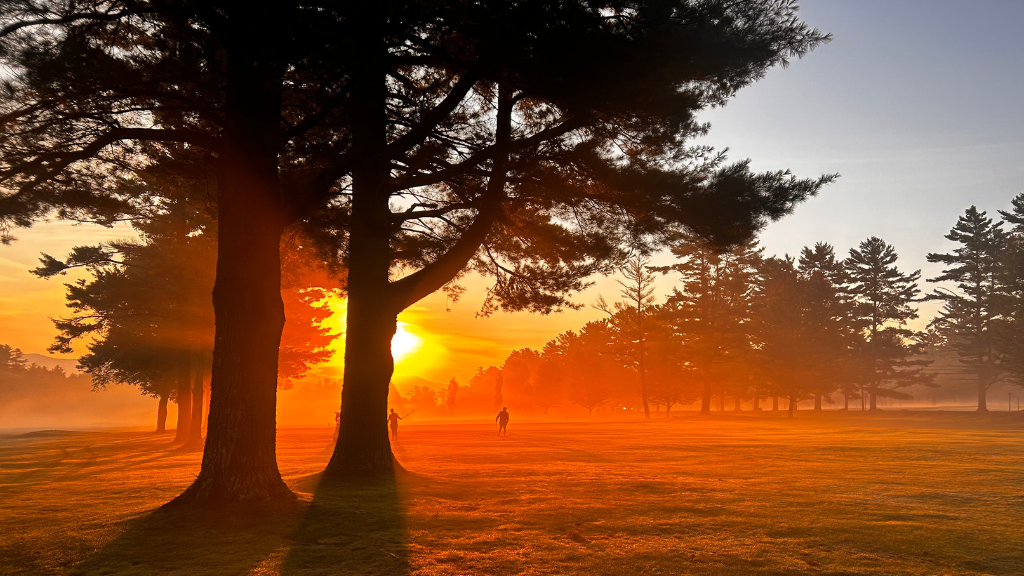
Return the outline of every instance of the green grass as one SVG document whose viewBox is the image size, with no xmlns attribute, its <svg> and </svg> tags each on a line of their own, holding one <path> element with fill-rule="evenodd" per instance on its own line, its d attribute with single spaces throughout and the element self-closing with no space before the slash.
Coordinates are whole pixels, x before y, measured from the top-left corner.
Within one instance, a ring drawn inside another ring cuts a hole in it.
<svg viewBox="0 0 1024 576">
<path fill-rule="evenodd" d="M 409 472 L 390 485 L 319 486 L 317 475 L 329 456 L 330 430 L 282 430 L 279 435 L 279 461 L 283 475 L 302 500 L 295 509 L 266 516 L 227 517 L 154 510 L 186 487 L 198 469 L 199 455 L 174 453 L 166 445 L 170 437 L 136 432 L 81 433 L 0 438 L 0 574 L 624 574 L 1024 574 L 1024 419 L 1014 414 L 897 413 L 868 416 L 835 413 L 805 414 L 792 421 L 770 416 L 682 416 L 672 421 L 514 423 L 507 439 L 498 439 L 489 425 L 405 425 L 395 453 Z"/>
</svg>

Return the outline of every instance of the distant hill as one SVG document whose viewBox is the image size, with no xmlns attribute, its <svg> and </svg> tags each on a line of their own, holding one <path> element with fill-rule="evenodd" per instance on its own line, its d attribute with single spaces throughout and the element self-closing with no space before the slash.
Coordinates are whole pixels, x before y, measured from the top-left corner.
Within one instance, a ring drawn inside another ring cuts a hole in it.
<svg viewBox="0 0 1024 576">
<path fill-rule="evenodd" d="M 440 390 L 446 388 L 446 385 L 431 381 L 418 376 L 406 376 L 393 379 L 392 384 L 402 395 L 406 394 L 413 388 L 417 386 L 425 386 L 434 390 Z"/>
<path fill-rule="evenodd" d="M 43 367 L 52 369 L 58 366 L 62 368 L 66 374 L 77 374 L 82 372 L 77 367 L 77 359 L 66 359 L 49 357 L 41 354 L 30 353 L 22 355 L 28 365 L 35 364 Z"/>
</svg>

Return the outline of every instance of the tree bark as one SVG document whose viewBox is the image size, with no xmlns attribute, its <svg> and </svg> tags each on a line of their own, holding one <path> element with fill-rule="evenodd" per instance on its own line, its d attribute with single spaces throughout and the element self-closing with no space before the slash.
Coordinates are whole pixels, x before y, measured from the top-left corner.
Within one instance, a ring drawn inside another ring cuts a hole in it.
<svg viewBox="0 0 1024 576">
<path fill-rule="evenodd" d="M 711 385 L 710 381 L 704 380 L 701 401 L 701 414 L 710 414 L 712 394 Z"/>
<path fill-rule="evenodd" d="M 814 406 L 813 411 L 822 411 L 822 396 L 820 393 L 816 393 L 814 399 Z"/>
<path fill-rule="evenodd" d="M 734 398 L 734 411 L 740 411 L 742 410 L 741 405 L 742 400 L 741 399 L 740 394 L 739 396 L 738 392 Z"/>
<path fill-rule="evenodd" d="M 986 380 L 983 376 L 979 375 L 978 380 L 978 400 L 977 411 L 982 412 L 987 412 L 987 390 L 988 388 Z"/>
<path fill-rule="evenodd" d="M 188 439 L 183 448 L 192 451 L 201 451 L 203 446 L 202 429 L 204 404 L 205 352 L 195 352 L 192 356 L 194 361 L 193 374 L 191 425 L 189 431 Z"/>
<path fill-rule="evenodd" d="M 190 375 L 190 355 L 188 350 L 183 350 L 178 353 L 176 365 L 176 395 L 177 413 L 174 443 L 183 443 L 187 441 L 192 422 L 192 397 Z"/>
<path fill-rule="evenodd" d="M 394 282 L 390 282 L 392 215 L 385 184 L 390 171 L 390 162 L 386 155 L 385 91 L 384 65 L 374 64 L 387 53 L 382 45 L 378 54 L 370 48 L 361 68 L 353 74 L 351 94 L 357 111 L 353 123 L 353 145 L 359 156 L 352 173 L 351 227 L 349 237 L 348 301 L 345 352 L 345 368 L 338 441 L 324 474 L 328 477 L 384 477 L 392 475 L 397 465 L 392 454 L 386 426 L 387 395 L 394 365 L 389 345 L 397 327 L 397 316 L 400 311 L 443 286 L 460 271 L 479 249 L 501 208 L 506 180 L 508 154 L 495 157 L 488 184 L 487 196 L 474 222 L 445 254 L 419 271 Z M 510 141 L 513 100 L 510 88 L 499 85 L 496 144 L 502 147 Z"/>
<path fill-rule="evenodd" d="M 774 394 L 773 398 L 772 409 L 776 413 L 779 409 L 779 396 Z"/>
<path fill-rule="evenodd" d="M 266 18 L 255 10 L 237 15 L 243 20 L 237 29 L 246 30 L 247 38 L 233 38 L 227 61 L 224 146 L 218 162 L 218 257 L 213 299 L 216 326 L 212 366 L 210 402 L 205 446 L 200 473 L 194 482 L 175 502 L 251 508 L 275 506 L 295 499 L 281 478 L 276 461 L 276 401 L 278 358 L 284 315 L 281 291 L 280 238 L 284 227 L 278 177 L 278 150 L 280 143 L 281 80 L 284 68 L 274 63 L 272 36 Z"/>
<path fill-rule="evenodd" d="M 355 109 L 352 133 L 353 147 L 359 157 L 352 174 L 351 228 L 349 238 L 348 293 L 344 375 L 338 437 L 334 452 L 326 470 L 327 476 L 368 477 L 393 474 L 394 464 L 386 425 L 387 395 L 394 365 L 389 344 L 397 328 L 397 315 L 402 307 L 393 294 L 390 278 L 392 214 L 385 185 L 390 171 L 385 149 L 387 144 L 385 67 L 380 60 L 387 54 L 381 37 L 369 39 L 383 22 L 373 6 L 366 6 L 366 54 L 360 68 L 353 73 L 351 95 Z"/>
<path fill-rule="evenodd" d="M 754 387 L 752 405 L 752 410 L 756 412 L 761 410 L 760 405 L 759 387 L 755 385 Z"/>
<path fill-rule="evenodd" d="M 797 403 L 795 399 L 798 396 L 795 393 L 790 395 L 789 399 L 788 414 L 788 418 L 793 418 L 794 414 L 797 409 Z"/>
<path fill-rule="evenodd" d="M 162 393 L 159 397 L 157 421 L 156 433 L 164 433 L 166 430 L 166 422 L 168 411 L 168 401 L 169 393 Z"/>
<path fill-rule="evenodd" d="M 849 411 L 849 396 L 845 391 L 844 394 L 844 406 L 843 410 L 845 411 Z"/>
</svg>

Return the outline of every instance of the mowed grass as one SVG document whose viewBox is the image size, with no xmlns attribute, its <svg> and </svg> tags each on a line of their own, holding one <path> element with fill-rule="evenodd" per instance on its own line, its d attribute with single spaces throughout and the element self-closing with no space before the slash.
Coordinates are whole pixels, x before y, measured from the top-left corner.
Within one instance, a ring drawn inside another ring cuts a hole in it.
<svg viewBox="0 0 1024 576">
<path fill-rule="evenodd" d="M 512 424 L 507 438 L 499 439 L 488 425 L 404 425 L 395 452 L 407 472 L 388 485 L 320 485 L 317 474 L 329 458 L 330 429 L 281 429 L 277 455 L 283 475 L 302 500 L 294 508 L 269 515 L 188 514 L 154 510 L 183 490 L 198 471 L 200 455 L 176 453 L 166 445 L 170 437 L 138 432 L 42 434 L 0 437 L 0 574 L 611 574 L 1024 574 L 1024 420 L 1019 414 L 899 413 L 865 416 L 855 413 L 800 414 L 794 421 L 765 414 L 697 416 L 683 413 L 671 421 L 580 421 Z"/>
</svg>

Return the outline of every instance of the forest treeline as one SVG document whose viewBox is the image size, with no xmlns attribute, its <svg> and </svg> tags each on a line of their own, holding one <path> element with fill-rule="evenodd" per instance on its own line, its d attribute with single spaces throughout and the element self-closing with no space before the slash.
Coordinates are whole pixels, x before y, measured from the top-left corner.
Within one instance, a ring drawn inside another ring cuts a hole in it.
<svg viewBox="0 0 1024 576">
<path fill-rule="evenodd" d="M 927 260 L 944 265 L 931 292 L 922 292 L 920 271 L 901 271 L 895 246 L 871 236 L 843 255 L 824 242 L 803 248 L 798 257 L 765 256 L 756 243 L 743 243 L 725 252 L 695 237 L 685 238 L 672 249 L 675 264 L 651 267 L 648 257 L 636 253 L 622 270 L 620 300 L 595 305 L 608 316 L 557 336 L 540 349 L 513 350 L 501 366 L 482 367 L 461 392 L 463 410 L 496 410 L 506 403 L 523 412 L 544 413 L 554 407 L 641 409 L 649 417 L 652 405 L 663 406 L 668 417 L 673 406 L 699 402 L 701 412 L 709 412 L 716 397 L 722 410 L 728 399 L 737 410 L 743 401 L 777 410 L 782 397 L 791 416 L 800 401 L 814 400 L 814 411 L 828 404 L 877 410 L 880 399 L 910 400 L 912 386 L 937 386 L 928 356 L 956 353 L 960 372 L 974 380 L 979 410 L 987 410 L 986 392 L 999 381 L 1024 385 L 1024 211 L 1024 194 L 1019 194 L 998 223 L 972 205 L 945 237 L 956 245 L 949 253 L 931 253 Z M 454 381 L 442 392 L 419 386 L 410 391 L 408 401 L 420 410 L 438 404 L 449 414 L 459 410 L 460 387 Z M 943 306 L 922 332 L 907 326 L 918 317 L 917 302 L 939 300 Z M 662 302 L 653 295 L 656 274 L 667 274 L 679 282 Z"/>
</svg>

